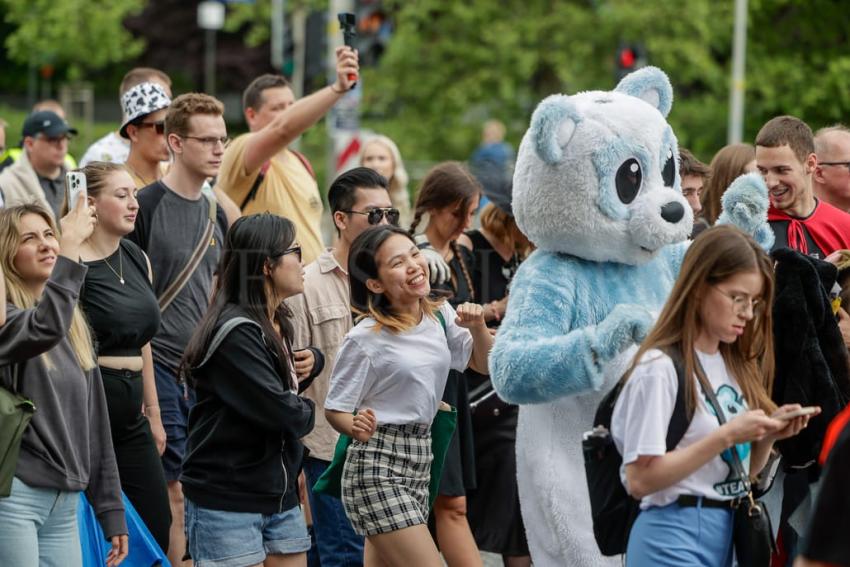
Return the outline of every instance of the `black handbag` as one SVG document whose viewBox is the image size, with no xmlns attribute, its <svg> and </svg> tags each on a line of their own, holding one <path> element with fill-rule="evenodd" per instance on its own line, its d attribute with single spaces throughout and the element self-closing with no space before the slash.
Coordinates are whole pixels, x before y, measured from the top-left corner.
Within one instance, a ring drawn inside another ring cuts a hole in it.
<svg viewBox="0 0 850 567">
<path fill-rule="evenodd" d="M 734 445 L 731 451 L 736 472 L 741 480 L 747 493 L 741 500 L 734 513 L 733 536 L 733 544 L 737 560 L 739 565 L 749 567 L 769 567 L 772 553 L 776 551 L 773 533 L 767 509 L 764 503 L 755 500 L 749 474 L 745 471 L 736 447 Z M 700 379 L 700 386 L 713 408 L 719 422 L 722 426 L 726 421 L 722 408 L 711 388 L 705 386 Z"/>
</svg>

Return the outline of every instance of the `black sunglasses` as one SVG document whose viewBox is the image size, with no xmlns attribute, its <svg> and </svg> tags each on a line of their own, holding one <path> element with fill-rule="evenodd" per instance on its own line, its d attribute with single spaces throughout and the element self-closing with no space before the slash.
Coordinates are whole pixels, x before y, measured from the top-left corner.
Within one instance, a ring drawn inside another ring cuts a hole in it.
<svg viewBox="0 0 850 567">
<path fill-rule="evenodd" d="M 154 129 L 156 134 L 160 135 L 164 135 L 164 121 L 159 121 L 155 122 L 142 122 L 136 125 L 140 128 L 147 128 L 149 127 Z"/>
<path fill-rule="evenodd" d="M 385 216 L 389 224 L 397 226 L 400 218 L 400 211 L 396 208 L 376 208 L 366 211 L 344 210 L 341 212 L 358 214 L 363 215 L 367 215 L 367 220 L 370 225 L 378 225 Z"/>
</svg>

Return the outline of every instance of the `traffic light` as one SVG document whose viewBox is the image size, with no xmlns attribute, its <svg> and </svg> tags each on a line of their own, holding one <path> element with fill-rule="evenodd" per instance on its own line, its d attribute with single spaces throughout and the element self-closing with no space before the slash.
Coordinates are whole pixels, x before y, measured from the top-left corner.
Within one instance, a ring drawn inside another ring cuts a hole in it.
<svg viewBox="0 0 850 567">
<path fill-rule="evenodd" d="M 393 28 L 392 23 L 387 12 L 383 6 L 381 0 L 360 0 L 356 3 L 357 17 L 357 43 L 361 66 L 370 66 L 377 65 L 386 48 L 392 34 Z"/>
<path fill-rule="evenodd" d="M 645 50 L 641 43 L 621 43 L 617 51 L 615 60 L 616 80 L 618 81 L 630 73 L 647 65 Z"/>
</svg>

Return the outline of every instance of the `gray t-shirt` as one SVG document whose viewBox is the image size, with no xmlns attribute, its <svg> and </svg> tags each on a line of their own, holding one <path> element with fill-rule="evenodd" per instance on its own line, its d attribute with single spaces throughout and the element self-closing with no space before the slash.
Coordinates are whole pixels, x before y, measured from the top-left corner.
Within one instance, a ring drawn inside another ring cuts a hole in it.
<svg viewBox="0 0 850 567">
<path fill-rule="evenodd" d="M 137 218 L 134 232 L 128 237 L 148 254 L 152 267 L 154 292 L 159 298 L 188 262 L 206 227 L 209 217 L 209 200 L 205 197 L 195 201 L 184 198 L 168 188 L 163 182 L 159 181 L 140 190 L 139 195 L 140 210 Z M 216 227 L 206 253 L 190 279 L 163 314 L 160 329 L 152 341 L 153 361 L 176 371 L 191 336 L 208 308 L 215 271 L 217 267 L 227 226 L 226 218 L 222 210 L 218 207 Z"/>
</svg>

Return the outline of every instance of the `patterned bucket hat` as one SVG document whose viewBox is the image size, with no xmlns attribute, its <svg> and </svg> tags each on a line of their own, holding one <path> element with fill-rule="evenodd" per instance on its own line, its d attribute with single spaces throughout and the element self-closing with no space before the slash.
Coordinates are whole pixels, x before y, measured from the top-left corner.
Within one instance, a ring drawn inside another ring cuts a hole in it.
<svg viewBox="0 0 850 567">
<path fill-rule="evenodd" d="M 125 120 L 119 131 L 120 135 L 125 138 L 129 138 L 126 132 L 126 127 L 131 123 L 139 118 L 168 107 L 172 101 L 164 90 L 161 85 L 151 82 L 146 82 L 135 86 L 126 92 L 121 99 L 122 108 Z"/>
</svg>

